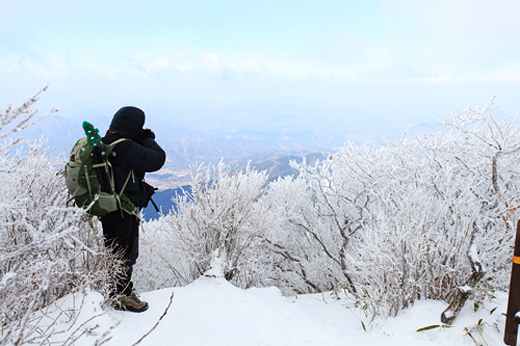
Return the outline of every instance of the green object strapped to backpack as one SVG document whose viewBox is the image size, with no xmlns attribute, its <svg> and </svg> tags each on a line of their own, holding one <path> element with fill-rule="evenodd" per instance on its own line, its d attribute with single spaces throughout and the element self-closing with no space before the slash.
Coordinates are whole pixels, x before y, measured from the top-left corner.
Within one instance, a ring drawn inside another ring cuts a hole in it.
<svg viewBox="0 0 520 346">
<path fill-rule="evenodd" d="M 110 154 L 116 145 L 128 139 L 122 138 L 106 146 L 101 140 L 98 129 L 91 124 L 85 121 L 83 126 L 86 136 L 79 139 L 76 143 L 71 152 L 70 158 L 65 168 L 66 185 L 69 191 L 74 198 L 77 206 L 85 208 L 90 215 L 103 216 L 111 212 L 118 210 L 124 211 L 139 218 L 139 211 L 123 192 L 129 180 L 133 175 L 133 171 L 130 172 L 120 193 L 116 193 L 113 170 L 109 160 Z"/>
</svg>

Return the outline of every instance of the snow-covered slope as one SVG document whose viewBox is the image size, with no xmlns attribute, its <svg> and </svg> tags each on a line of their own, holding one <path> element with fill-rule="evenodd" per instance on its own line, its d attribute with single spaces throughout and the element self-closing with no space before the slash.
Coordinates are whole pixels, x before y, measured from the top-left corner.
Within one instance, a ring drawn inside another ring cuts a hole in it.
<svg viewBox="0 0 520 346">
<path fill-rule="evenodd" d="M 102 296 L 97 293 L 70 295 L 61 300 L 46 312 L 52 320 L 61 313 L 53 335 L 52 341 L 64 341 L 71 336 L 70 342 L 77 337 L 73 345 L 90 346 L 109 338 L 103 345 L 133 345 L 150 332 L 138 345 L 173 345 L 177 346 L 192 345 L 228 346 L 233 345 L 278 345 L 364 345 L 476 345 L 503 345 L 502 339 L 507 296 L 502 293 L 495 300 L 486 302 L 475 314 L 473 302 L 469 302 L 451 328 L 435 328 L 417 332 L 420 328 L 440 324 L 439 316 L 447 304 L 436 301 L 419 301 L 414 307 L 401 311 L 396 318 L 369 320 L 346 299 L 337 300 L 327 294 L 319 294 L 283 297 L 277 288 L 255 288 L 244 290 L 234 287 L 223 279 L 203 277 L 186 287 L 160 290 L 141 294 L 141 298 L 149 302 L 150 310 L 140 314 L 117 311 L 102 306 Z M 173 303 L 164 315 L 173 293 Z"/>
</svg>

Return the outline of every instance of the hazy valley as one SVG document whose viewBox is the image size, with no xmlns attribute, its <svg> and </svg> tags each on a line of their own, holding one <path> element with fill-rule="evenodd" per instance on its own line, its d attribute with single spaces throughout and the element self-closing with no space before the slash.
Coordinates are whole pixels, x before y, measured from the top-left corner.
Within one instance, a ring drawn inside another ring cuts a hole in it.
<svg viewBox="0 0 520 346">
<path fill-rule="evenodd" d="M 384 144 L 384 138 L 404 133 L 413 134 L 437 132 L 442 128 L 439 121 L 435 119 L 429 123 L 422 121 L 411 125 L 402 121 L 396 116 L 378 115 L 365 112 L 329 109 L 302 110 L 295 107 L 284 105 L 244 104 L 230 107 L 155 109 L 149 111 L 145 125 L 155 132 L 157 141 L 167 153 L 167 162 L 159 172 L 147 175 L 147 180 L 162 190 L 171 189 L 188 184 L 190 180 L 190 168 L 194 165 L 214 163 L 224 160 L 227 164 L 237 168 L 245 167 L 249 163 L 259 170 L 267 170 L 270 179 L 289 174 L 294 174 L 288 163 L 292 159 L 306 157 L 310 160 L 323 159 L 327 155 L 335 152 L 347 142 L 376 144 Z M 47 146 L 52 154 L 63 154 L 64 163 L 76 140 L 84 135 L 81 126 L 82 120 L 87 120 L 94 124 L 103 133 L 107 130 L 111 119 L 111 115 L 100 115 L 108 112 L 100 110 L 86 110 L 79 114 L 69 114 L 65 110 L 51 116 L 24 132 L 25 138 L 31 141 L 43 137 L 48 138 Z"/>
</svg>

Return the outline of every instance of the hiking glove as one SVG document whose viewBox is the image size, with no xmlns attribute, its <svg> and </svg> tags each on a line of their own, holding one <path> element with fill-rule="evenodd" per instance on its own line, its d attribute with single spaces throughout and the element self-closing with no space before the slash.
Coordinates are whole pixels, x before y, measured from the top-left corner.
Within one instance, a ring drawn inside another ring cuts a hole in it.
<svg viewBox="0 0 520 346">
<path fill-rule="evenodd" d="M 155 135 L 154 132 L 149 129 L 142 129 L 141 132 L 140 136 L 141 140 L 146 138 L 150 138 L 155 139 Z"/>
</svg>

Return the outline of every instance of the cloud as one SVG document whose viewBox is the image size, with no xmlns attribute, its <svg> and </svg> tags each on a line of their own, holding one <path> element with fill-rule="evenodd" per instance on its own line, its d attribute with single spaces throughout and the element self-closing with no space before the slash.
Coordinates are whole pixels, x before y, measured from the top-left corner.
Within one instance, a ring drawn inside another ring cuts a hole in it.
<svg viewBox="0 0 520 346">
<path fill-rule="evenodd" d="M 59 86 L 69 100 L 83 94 L 93 95 L 78 99 L 115 98 L 138 98 L 160 100 L 209 100 L 213 101 L 270 100 L 372 105 L 384 99 L 387 105 L 406 99 L 421 103 L 441 95 L 442 102 L 474 94 L 487 100 L 492 94 L 509 93 L 512 101 L 520 79 L 520 45 L 515 44 L 520 34 L 520 22 L 515 18 L 520 11 L 520 2 L 508 0 L 441 0 L 431 1 L 401 0 L 353 1 L 298 4 L 261 3 L 259 16 L 248 3 L 202 6 L 198 3 L 156 3 L 154 7 L 131 1 L 123 10 L 113 2 L 84 3 L 64 6 L 64 0 L 54 1 L 55 8 L 34 2 L 33 6 L 11 5 L 7 12 L 0 13 L 3 25 L 0 29 L 0 87 L 7 91 L 15 83 L 29 85 L 31 92 L 50 81 L 51 88 Z M 421 98 L 419 85 L 428 87 Z M 189 7 L 182 12 L 180 6 Z"/>
<path fill-rule="evenodd" d="M 147 64 L 146 69 L 149 73 L 153 73 L 158 72 L 169 69 L 172 65 L 172 61 L 168 59 L 162 58 L 156 58 Z"/>
<path fill-rule="evenodd" d="M 225 68 L 223 63 L 217 54 L 213 53 L 205 55 L 204 55 L 200 58 L 202 58 L 202 62 L 201 66 L 209 72 L 213 74 L 221 74 L 224 69 Z"/>
<path fill-rule="evenodd" d="M 230 68 L 225 65 L 216 53 L 202 54 L 203 55 L 188 54 L 179 52 L 165 57 L 153 58 L 149 61 L 143 63 L 143 68 L 144 74 L 140 77 L 145 78 L 174 78 L 176 77 L 184 79 L 203 79 L 207 78 L 218 79 L 222 79 L 226 73 Z"/>
</svg>

